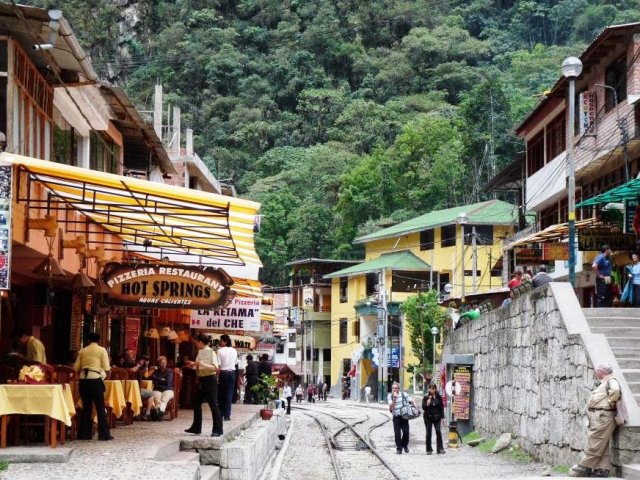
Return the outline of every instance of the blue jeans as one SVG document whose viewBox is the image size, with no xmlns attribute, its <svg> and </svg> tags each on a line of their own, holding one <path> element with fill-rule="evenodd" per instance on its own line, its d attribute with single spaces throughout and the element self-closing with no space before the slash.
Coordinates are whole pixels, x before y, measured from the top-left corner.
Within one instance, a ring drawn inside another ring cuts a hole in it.
<svg viewBox="0 0 640 480">
<path fill-rule="evenodd" d="M 224 370 L 220 372 L 219 386 L 220 388 L 220 409 L 224 419 L 230 419 L 232 403 L 236 380 L 235 371 L 230 371 Z"/>
</svg>

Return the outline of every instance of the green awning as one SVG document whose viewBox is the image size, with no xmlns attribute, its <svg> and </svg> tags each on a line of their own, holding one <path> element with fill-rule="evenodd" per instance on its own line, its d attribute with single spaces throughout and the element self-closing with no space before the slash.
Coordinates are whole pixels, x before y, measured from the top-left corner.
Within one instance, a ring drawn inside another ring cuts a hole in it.
<svg viewBox="0 0 640 480">
<path fill-rule="evenodd" d="M 586 207 L 595 205 L 611 203 L 619 203 L 628 200 L 636 200 L 640 198 L 640 179 L 634 179 L 624 184 L 602 193 L 584 201 L 583 201 L 576 205 L 576 208 Z"/>
<path fill-rule="evenodd" d="M 353 276 L 376 272 L 382 270 L 424 271 L 428 271 L 431 269 L 430 265 L 423 261 L 413 253 L 407 250 L 397 252 L 385 253 L 374 259 L 340 270 L 324 276 L 325 279 Z"/>
</svg>

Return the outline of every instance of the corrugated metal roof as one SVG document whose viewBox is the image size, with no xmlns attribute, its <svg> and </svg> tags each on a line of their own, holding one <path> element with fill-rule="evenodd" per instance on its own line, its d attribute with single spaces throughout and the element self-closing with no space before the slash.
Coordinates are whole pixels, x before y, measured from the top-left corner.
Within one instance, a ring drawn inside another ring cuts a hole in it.
<svg viewBox="0 0 640 480">
<path fill-rule="evenodd" d="M 364 243 L 387 238 L 391 238 L 444 225 L 455 224 L 457 218 L 461 213 L 465 213 L 469 224 L 480 225 L 511 225 L 517 221 L 517 207 L 508 203 L 498 200 L 490 200 L 488 201 L 441 210 L 437 210 L 368 235 L 355 239 L 354 243 Z"/>
<path fill-rule="evenodd" d="M 366 274 L 386 269 L 410 271 L 418 271 L 431 270 L 430 266 L 407 249 L 402 251 L 386 253 L 374 259 L 324 276 L 325 279 L 333 278 Z"/>
<path fill-rule="evenodd" d="M 600 33 L 584 50 L 579 56 L 580 59 L 583 63 L 583 67 L 587 67 L 590 63 L 589 60 L 591 55 L 611 36 L 621 32 L 630 33 L 634 33 L 634 31 L 640 31 L 640 22 L 615 25 L 603 29 Z M 564 91 L 567 86 L 567 79 L 560 74 L 558 79 L 545 97 L 541 101 L 525 118 L 514 130 L 518 133 L 536 114 L 540 110 L 554 97 L 565 97 Z M 558 65 L 558 72 L 561 73 L 561 65 Z"/>
</svg>

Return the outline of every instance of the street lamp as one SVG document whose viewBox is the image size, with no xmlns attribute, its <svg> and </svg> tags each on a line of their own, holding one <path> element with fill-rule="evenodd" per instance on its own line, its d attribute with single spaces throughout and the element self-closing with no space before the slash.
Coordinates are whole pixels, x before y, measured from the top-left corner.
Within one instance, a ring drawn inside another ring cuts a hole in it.
<svg viewBox="0 0 640 480">
<path fill-rule="evenodd" d="M 568 241 L 569 253 L 569 281 L 574 289 L 576 281 L 575 267 L 576 269 L 576 242 L 575 219 L 575 170 L 574 147 L 575 101 L 575 80 L 582 72 L 582 63 L 578 57 L 567 57 L 562 64 L 562 73 L 569 82 L 567 126 L 568 138 L 567 173 L 568 179 L 568 215 L 569 237 Z"/>
<path fill-rule="evenodd" d="M 433 339 L 433 362 L 432 367 L 433 371 L 432 376 L 432 383 L 436 382 L 435 381 L 436 375 L 436 337 L 439 332 L 438 328 L 434 326 L 434 327 L 431 328 L 431 332 Z"/>
<path fill-rule="evenodd" d="M 464 212 L 462 212 L 456 217 L 456 222 L 460 225 L 461 229 L 461 303 L 465 303 L 465 255 L 464 232 L 464 225 L 468 222 L 468 218 Z"/>
</svg>

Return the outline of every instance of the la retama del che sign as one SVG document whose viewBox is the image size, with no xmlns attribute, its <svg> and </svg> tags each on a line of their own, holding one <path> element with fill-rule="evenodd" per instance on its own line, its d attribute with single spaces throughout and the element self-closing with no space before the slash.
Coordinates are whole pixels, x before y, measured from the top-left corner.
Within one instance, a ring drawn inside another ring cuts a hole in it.
<svg viewBox="0 0 640 480">
<path fill-rule="evenodd" d="M 233 280 L 223 269 L 204 266 L 135 264 L 111 262 L 105 266 L 101 279 L 105 289 L 105 303 L 113 305 L 128 306 L 150 306 L 157 308 L 209 309 L 226 306 L 236 294 L 230 287 L 234 284 Z"/>
</svg>

